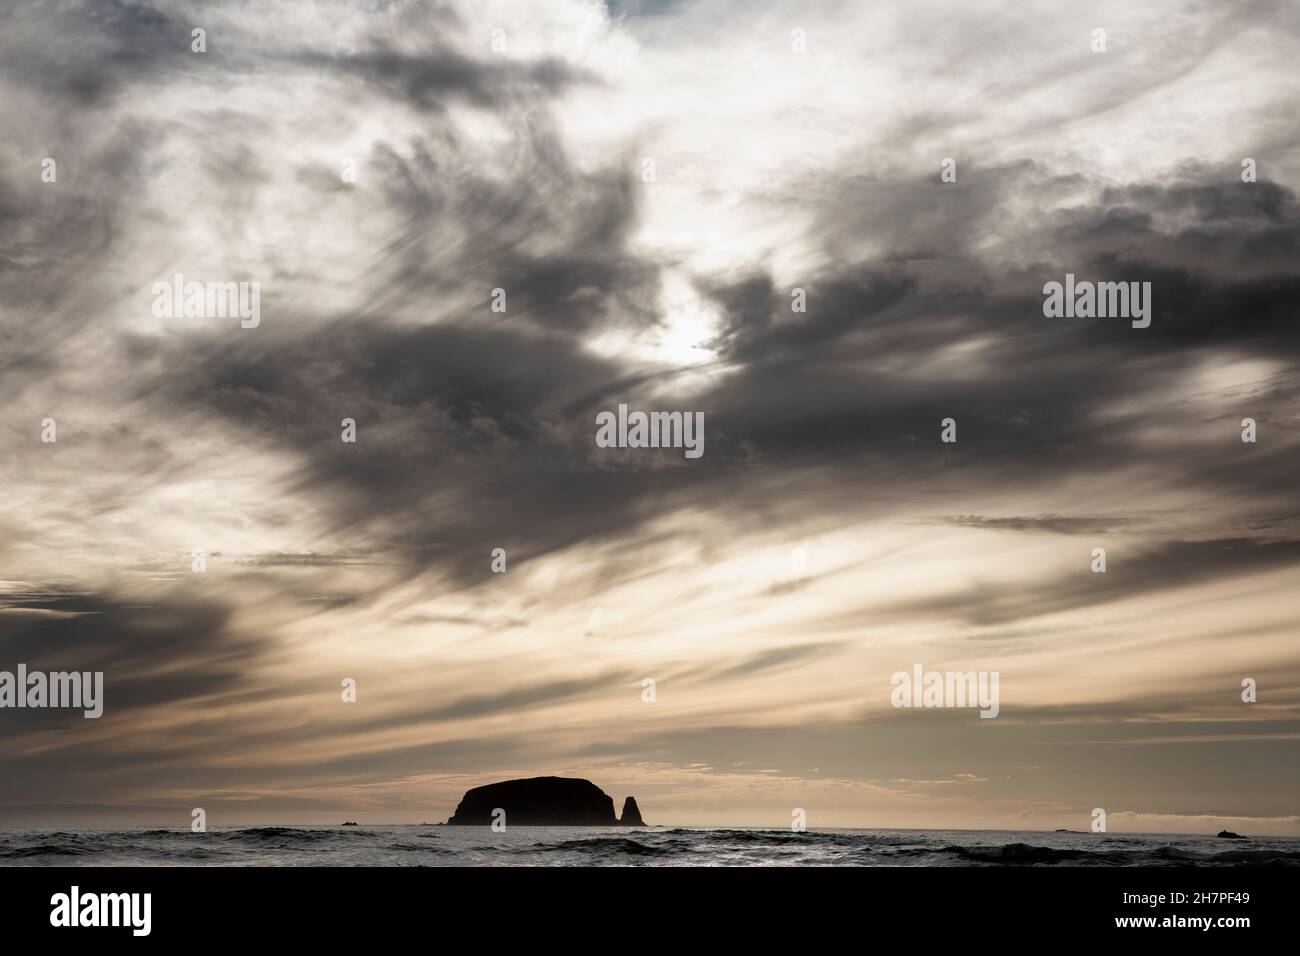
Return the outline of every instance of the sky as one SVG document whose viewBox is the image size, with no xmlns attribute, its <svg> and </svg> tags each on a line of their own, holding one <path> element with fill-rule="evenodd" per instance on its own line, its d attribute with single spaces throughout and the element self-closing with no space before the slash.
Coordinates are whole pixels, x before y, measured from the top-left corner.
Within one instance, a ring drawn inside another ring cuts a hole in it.
<svg viewBox="0 0 1300 956">
<path fill-rule="evenodd" d="M 1300 8 L 1289 2 L 1044 3 L 500 2 L 18 0 L 0 11 L 0 669 L 104 672 L 104 716 L 63 709 L 0 709 L 0 826 L 186 825 L 201 806 L 210 824 L 441 822 L 469 787 L 527 775 L 584 776 L 655 824 L 821 826 L 1087 830 L 1101 808 L 1111 831 L 1300 835 L 1300 508 L 1300 323 Z M 1151 321 L 1045 316 L 1043 287 L 1066 277 L 1151 283 Z M 915 668 L 999 674 L 1000 712 L 893 706 L 891 676 Z M 703 414 L 705 451 L 598 446 L 596 420 L 619 406 Z M 260 318 L 159 316 L 154 288 L 179 273 L 188 280 L 258 283 Z"/>
</svg>

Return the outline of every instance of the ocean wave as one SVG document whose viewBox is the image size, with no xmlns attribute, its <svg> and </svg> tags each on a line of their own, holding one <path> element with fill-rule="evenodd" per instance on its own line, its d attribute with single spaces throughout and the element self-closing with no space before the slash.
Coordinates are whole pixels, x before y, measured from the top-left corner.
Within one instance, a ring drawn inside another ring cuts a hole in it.
<svg viewBox="0 0 1300 956">
<path fill-rule="evenodd" d="M 1300 867 L 1300 840 L 1273 838 L 1226 843 L 1205 837 L 1123 836 L 982 831 L 816 831 L 662 828 L 632 829 L 564 828 L 546 834 L 526 827 L 488 837 L 484 827 L 431 831 L 402 827 L 270 827 L 217 828 L 197 835 L 186 828 L 175 829 L 0 832 L 0 865 L 325 865 L 565 865 L 626 866 L 630 865 L 937 866 L 947 867 L 1096 866 Z"/>
<path fill-rule="evenodd" d="M 84 855 L 87 851 L 82 848 L 67 845 L 47 844 L 40 844 L 33 846 L 0 848 L 0 858 L 19 859 L 43 856 L 77 856 Z"/>
<path fill-rule="evenodd" d="M 450 850 L 440 847 L 433 847 L 426 845 L 421 845 L 402 842 L 395 842 L 384 845 L 383 849 L 400 852 L 415 852 L 441 854 L 450 853 Z"/>
<path fill-rule="evenodd" d="M 1295 867 L 1300 866 L 1300 852 L 1269 849 L 1243 850 L 1229 850 L 1211 854 L 1210 858 L 1214 863 L 1227 864 L 1243 864 L 1255 866 L 1280 866 Z"/>
<path fill-rule="evenodd" d="M 670 830 L 654 831 L 657 835 L 678 836 L 696 841 L 703 840 L 740 844 L 757 844 L 775 846 L 798 844 L 837 844 L 849 846 L 870 842 L 879 845 L 901 844 L 907 841 L 900 837 L 882 836 L 816 831 L 729 829 L 701 830 L 675 828 Z"/>
<path fill-rule="evenodd" d="M 230 855 L 219 850 L 203 847 L 192 847 L 181 849 L 150 850 L 146 848 L 139 848 L 142 854 L 154 855 L 166 860 L 189 861 L 200 861 L 228 859 Z"/>
<path fill-rule="evenodd" d="M 673 851 L 670 848 L 645 844 L 625 837 L 595 837 L 584 839 L 568 840 L 552 844 L 538 843 L 533 845 L 532 850 L 567 851 L 585 851 L 592 850 L 598 853 L 643 856 L 662 855 Z"/>
<path fill-rule="evenodd" d="M 995 846 L 946 846 L 940 851 L 974 862 L 1013 865 L 1053 864 L 1080 861 L 1100 862 L 1105 861 L 1117 862 L 1128 855 L 1127 851 L 1099 851 L 1055 848 L 1021 843 L 1012 843 Z"/>
<path fill-rule="evenodd" d="M 230 830 L 218 830 L 210 831 L 212 835 L 228 841 L 258 844 L 274 843 L 279 846 L 318 844 L 369 837 L 371 834 L 361 828 L 315 829 L 272 826 Z"/>
</svg>

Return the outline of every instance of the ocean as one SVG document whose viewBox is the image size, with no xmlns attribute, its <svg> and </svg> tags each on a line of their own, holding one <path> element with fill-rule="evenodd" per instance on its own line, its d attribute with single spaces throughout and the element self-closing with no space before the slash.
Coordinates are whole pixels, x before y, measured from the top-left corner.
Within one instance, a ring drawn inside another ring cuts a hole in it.
<svg viewBox="0 0 1300 956">
<path fill-rule="evenodd" d="M 788 830 L 676 827 L 633 829 L 582 827 L 514 827 L 495 833 L 489 827 L 369 826 L 211 828 L 204 834 L 187 829 L 0 830 L 0 866 L 770 866 L 1161 866 L 1300 866 L 1300 839 L 1268 837 L 1234 840 L 1203 836 L 1020 831 L 824 829 L 798 833 Z"/>
</svg>

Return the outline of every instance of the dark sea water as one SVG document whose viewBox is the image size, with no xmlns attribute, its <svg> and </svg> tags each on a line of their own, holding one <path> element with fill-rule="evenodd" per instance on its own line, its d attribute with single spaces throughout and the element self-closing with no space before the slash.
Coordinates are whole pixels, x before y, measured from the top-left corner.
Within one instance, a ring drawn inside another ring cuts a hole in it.
<svg viewBox="0 0 1300 956">
<path fill-rule="evenodd" d="M 513 827 L 499 834 L 485 827 L 388 826 L 215 828 L 199 835 L 186 829 L 0 830 L 0 866 L 103 866 L 142 865 L 221 866 L 258 865 L 285 866 L 450 866 L 601 866 L 802 865 L 825 866 L 1142 866 L 1165 865 L 1245 866 L 1300 866 L 1300 839 L 1261 837 L 1238 841 L 1201 836 L 1003 831 L 830 829 L 796 833 L 786 830 L 695 828 L 642 828 Z"/>
</svg>

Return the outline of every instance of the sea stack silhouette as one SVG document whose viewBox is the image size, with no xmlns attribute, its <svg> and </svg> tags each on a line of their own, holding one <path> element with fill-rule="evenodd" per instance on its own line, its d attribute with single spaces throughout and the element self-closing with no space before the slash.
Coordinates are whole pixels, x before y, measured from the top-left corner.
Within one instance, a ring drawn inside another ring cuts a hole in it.
<svg viewBox="0 0 1300 956">
<path fill-rule="evenodd" d="M 621 816 L 619 820 L 619 824 L 625 826 L 637 826 L 641 827 L 646 826 L 642 818 L 634 796 L 628 796 L 625 800 Z"/>
<path fill-rule="evenodd" d="M 634 798 L 630 796 L 625 801 L 622 821 L 615 817 L 613 799 L 586 779 L 548 776 L 505 781 L 472 788 L 465 793 L 447 825 L 492 825 L 496 809 L 504 810 L 506 826 L 645 826 Z"/>
</svg>

